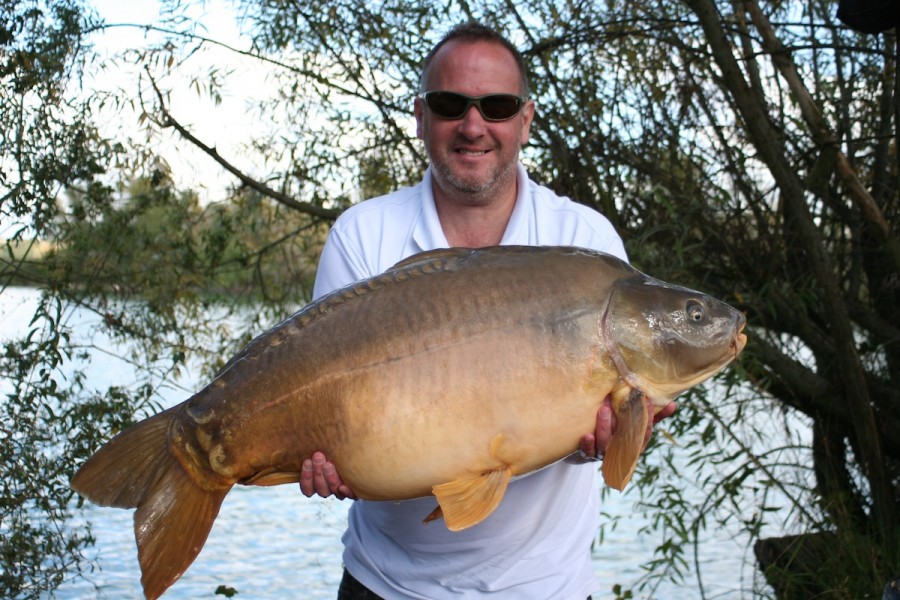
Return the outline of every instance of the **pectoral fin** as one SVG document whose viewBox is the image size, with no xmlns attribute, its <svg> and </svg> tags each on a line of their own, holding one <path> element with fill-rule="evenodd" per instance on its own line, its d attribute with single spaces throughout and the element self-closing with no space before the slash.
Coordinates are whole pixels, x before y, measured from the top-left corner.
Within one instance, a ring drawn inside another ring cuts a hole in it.
<svg viewBox="0 0 900 600">
<path fill-rule="evenodd" d="M 631 478 L 643 448 L 648 419 L 645 396 L 639 390 L 625 388 L 612 395 L 612 409 L 617 419 L 617 425 L 605 452 L 602 471 L 605 482 L 612 487 L 621 491 Z"/>
<path fill-rule="evenodd" d="M 457 480 L 434 486 L 432 490 L 437 499 L 447 527 L 452 531 L 459 531 L 475 525 L 483 520 L 495 510 L 502 499 L 512 475 L 510 468 L 501 468 L 484 474 L 476 478 Z"/>
</svg>

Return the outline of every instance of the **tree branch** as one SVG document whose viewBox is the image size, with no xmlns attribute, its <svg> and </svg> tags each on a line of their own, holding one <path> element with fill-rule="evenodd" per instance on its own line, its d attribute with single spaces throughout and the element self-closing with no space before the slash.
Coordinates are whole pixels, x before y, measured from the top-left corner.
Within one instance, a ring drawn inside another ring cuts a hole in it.
<svg viewBox="0 0 900 600">
<path fill-rule="evenodd" d="M 885 252 L 893 263 L 895 269 L 900 270 L 900 241 L 893 234 L 885 216 L 873 197 L 860 181 L 857 173 L 846 156 L 838 147 L 838 142 L 799 74 L 789 52 L 775 34 L 773 27 L 755 0 L 747 0 L 744 4 L 747 8 L 754 25 L 761 36 L 764 49 L 770 54 L 773 63 L 787 83 L 817 146 L 823 150 L 832 147 L 836 149 L 835 163 L 836 171 L 843 183 L 849 197 L 854 203 L 867 221 L 873 224 L 880 242 L 885 244 Z"/>
<path fill-rule="evenodd" d="M 757 101 L 745 79 L 732 50 L 733 45 L 723 28 L 723 20 L 713 0 L 684 0 L 698 18 L 714 60 L 721 71 L 723 80 L 738 113 L 742 118 L 750 138 L 780 189 L 786 206 L 795 222 L 811 269 L 822 291 L 822 309 L 829 315 L 836 348 L 833 367 L 837 369 L 836 381 L 840 383 L 845 399 L 851 406 L 850 413 L 854 436 L 862 443 L 861 464 L 871 487 L 874 519 L 883 539 L 891 539 L 896 525 L 895 505 L 893 487 L 887 477 L 883 458 L 882 443 L 847 309 L 832 263 L 805 200 L 805 191 L 799 177 L 785 159 L 785 148 L 768 115 L 768 106 Z"/>
<path fill-rule="evenodd" d="M 325 219 L 334 219 L 340 214 L 341 210 L 329 209 L 310 203 L 299 201 L 268 186 L 248 176 L 220 155 L 215 148 L 206 145 L 175 119 L 166 108 L 165 101 L 151 74 L 147 71 L 149 79 L 158 99 L 163 117 L 161 127 L 172 127 L 184 138 L 212 158 L 221 166 L 240 180 L 242 184 L 288 207 L 309 215 Z"/>
</svg>

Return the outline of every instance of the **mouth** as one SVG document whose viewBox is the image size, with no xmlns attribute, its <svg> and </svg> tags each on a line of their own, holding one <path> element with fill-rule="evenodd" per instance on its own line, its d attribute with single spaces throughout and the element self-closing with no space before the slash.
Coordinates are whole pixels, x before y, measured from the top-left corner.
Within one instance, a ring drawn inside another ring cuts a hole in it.
<svg viewBox="0 0 900 600">
<path fill-rule="evenodd" d="M 747 335 L 743 333 L 744 328 L 746 324 L 742 324 L 731 345 L 734 352 L 734 358 L 736 359 L 740 353 L 741 353 L 747 342 Z"/>
<path fill-rule="evenodd" d="M 479 157 L 487 154 L 491 151 L 487 149 L 476 149 L 458 148 L 453 151 L 458 154 L 469 157 Z"/>
</svg>

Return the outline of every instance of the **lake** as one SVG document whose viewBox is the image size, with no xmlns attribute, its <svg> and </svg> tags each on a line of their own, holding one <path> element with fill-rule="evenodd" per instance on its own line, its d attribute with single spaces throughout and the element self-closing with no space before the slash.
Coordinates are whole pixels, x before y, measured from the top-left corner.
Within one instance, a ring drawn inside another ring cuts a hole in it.
<svg viewBox="0 0 900 600">
<path fill-rule="evenodd" d="M 237 599 L 302 598 L 310 600 L 334 600 L 342 572 L 340 539 L 350 503 L 329 499 L 306 499 L 295 485 L 270 488 L 237 487 L 227 496 L 205 547 L 185 575 L 168 590 L 165 599 L 223 598 L 214 592 L 221 584 L 238 590 Z M 66 582 L 56 592 L 57 599 L 106 599 L 141 598 L 140 575 L 132 529 L 131 511 L 87 505 L 74 513 L 73 526 L 90 521 L 98 543 L 85 553 L 99 565 L 99 569 Z M 652 592 L 635 592 L 635 598 L 720 599 L 760 597 L 767 590 L 755 568 L 747 537 L 727 526 L 712 526 L 705 532 L 693 558 L 700 566 L 705 596 L 701 595 L 695 578 L 681 582 L 661 581 Z M 617 521 L 616 528 L 604 530 L 602 543 L 595 544 L 593 562 L 602 586 L 594 598 L 601 600 L 614 600 L 612 585 L 616 583 L 630 589 L 645 574 L 641 565 L 654 557 L 654 549 L 661 541 L 660 533 L 638 534 L 650 524 L 651 517 L 635 510 L 636 493 L 609 493 L 601 503 L 605 522 Z M 39 294 L 35 290 L 8 288 L 0 296 L 0 338 L 7 339 L 25 332 Z M 133 367 L 111 355 L 96 353 L 88 372 L 88 387 L 104 388 L 112 383 L 127 386 L 134 378 Z M 186 399 L 186 393 L 172 389 L 165 400 L 171 405 Z M 182 386 L 200 388 L 197 374 L 192 372 Z M 70 319 L 77 323 L 83 317 L 75 311 Z M 686 479 L 686 493 L 693 489 Z"/>
</svg>

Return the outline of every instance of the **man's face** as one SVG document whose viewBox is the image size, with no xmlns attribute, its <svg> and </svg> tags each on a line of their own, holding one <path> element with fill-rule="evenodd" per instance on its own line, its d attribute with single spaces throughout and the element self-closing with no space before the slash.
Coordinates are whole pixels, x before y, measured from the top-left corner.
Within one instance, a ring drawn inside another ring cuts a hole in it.
<svg viewBox="0 0 900 600">
<path fill-rule="evenodd" d="M 521 145 L 527 141 L 535 105 L 530 101 L 511 119 L 499 122 L 486 121 L 473 105 L 461 119 L 451 120 L 438 117 L 425 106 L 423 99 L 416 99 L 415 106 L 418 137 L 424 141 L 439 192 L 477 204 L 484 204 L 515 184 L 515 170 Z M 451 41 L 441 48 L 431 64 L 427 77 L 427 91 L 450 91 L 472 96 L 500 93 L 521 95 L 521 81 L 515 60 L 506 48 L 498 43 Z"/>
</svg>

